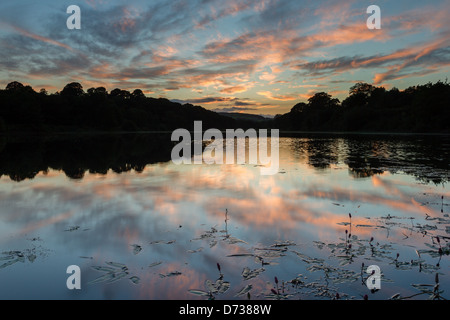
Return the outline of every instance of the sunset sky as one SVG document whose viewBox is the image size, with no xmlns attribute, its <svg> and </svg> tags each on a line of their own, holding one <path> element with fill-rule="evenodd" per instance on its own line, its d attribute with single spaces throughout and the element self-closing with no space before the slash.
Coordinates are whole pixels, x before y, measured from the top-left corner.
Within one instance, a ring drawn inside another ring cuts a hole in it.
<svg viewBox="0 0 450 320">
<path fill-rule="evenodd" d="M 342 100 L 355 82 L 366 82 L 379 86 L 405 88 L 414 85 L 446 79 L 450 70 L 450 2 L 446 0 L 419 1 L 413 0 L 366 1 L 348 0 L 337 1 L 263 0 L 129 0 L 39 0 L 1 0 L 0 5 L 0 87 L 14 80 L 31 85 L 36 91 L 44 87 L 50 92 L 60 91 L 68 82 L 79 81 L 85 88 L 104 86 L 110 91 L 116 88 L 131 90 L 141 88 L 147 96 L 167 98 L 179 102 L 196 104 L 212 110 L 272 115 L 288 112 L 296 103 L 306 100 L 316 92 L 325 91 Z M 366 25 L 367 7 L 372 4 L 379 5 L 382 13 L 382 30 L 369 30 Z M 78 5 L 81 9 L 81 30 L 68 30 L 66 26 L 67 15 L 66 10 L 69 5 Z"/>
</svg>

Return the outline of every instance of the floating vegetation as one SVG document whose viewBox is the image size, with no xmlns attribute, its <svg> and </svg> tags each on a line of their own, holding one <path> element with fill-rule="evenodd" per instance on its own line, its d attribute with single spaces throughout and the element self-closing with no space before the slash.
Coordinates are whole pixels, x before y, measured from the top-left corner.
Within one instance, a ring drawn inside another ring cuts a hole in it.
<svg viewBox="0 0 450 320">
<path fill-rule="evenodd" d="M 164 274 L 159 273 L 161 274 L 159 274 L 160 278 L 166 278 L 178 276 L 182 275 L 182 273 L 177 271 L 173 271 L 175 272 L 171 272 Z"/>
<path fill-rule="evenodd" d="M 234 244 L 241 243 L 248 244 L 248 243 L 240 239 L 233 237 L 228 237 L 224 240 L 229 244 Z"/>
<path fill-rule="evenodd" d="M 412 284 L 411 286 L 421 292 L 408 296 L 404 297 L 399 293 L 396 294 L 391 297 L 391 300 L 401 300 L 410 299 L 418 296 L 422 296 L 424 295 L 428 296 L 428 300 L 448 300 L 441 296 L 444 292 L 444 291 L 440 289 L 440 286 L 439 273 L 436 273 L 435 278 L 435 283 L 433 284 Z"/>
<path fill-rule="evenodd" d="M 189 293 L 197 295 L 202 296 L 208 297 L 209 300 L 213 300 L 215 299 L 217 295 L 221 295 L 226 293 L 230 288 L 231 284 L 227 281 L 224 281 L 224 276 L 222 273 L 221 267 L 219 263 L 217 263 L 217 268 L 219 272 L 219 277 L 216 281 L 206 280 L 204 284 L 206 291 L 197 289 L 194 289 L 188 290 Z"/>
<path fill-rule="evenodd" d="M 67 229 L 63 231 L 67 232 L 71 232 L 78 231 L 80 228 L 80 226 L 72 226 Z"/>
<path fill-rule="evenodd" d="M 274 287 L 270 289 L 270 293 L 269 293 L 265 295 L 265 299 L 274 300 L 287 300 L 294 296 L 293 295 L 286 292 L 285 291 L 285 283 L 283 282 L 282 281 L 281 286 L 277 277 L 274 278 L 275 283 Z"/>
<path fill-rule="evenodd" d="M 212 240 L 211 242 L 210 240 L 209 247 L 211 248 L 215 247 L 217 245 L 218 241 L 214 240 Z"/>
<path fill-rule="evenodd" d="M 211 294 L 215 295 L 219 294 L 223 294 L 229 290 L 230 288 L 230 283 L 221 279 L 219 279 L 214 282 L 213 282 L 210 280 L 206 280 L 205 282 L 205 286 Z"/>
<path fill-rule="evenodd" d="M 120 263 L 114 262 L 106 262 L 106 266 L 92 266 L 91 268 L 97 271 L 105 273 L 103 275 L 88 283 L 91 284 L 106 283 L 110 284 L 118 281 L 122 279 L 127 278 L 134 284 L 139 284 L 140 278 L 136 276 L 130 276 L 129 268 L 125 265 Z"/>
<path fill-rule="evenodd" d="M 133 253 L 134 255 L 138 255 L 142 250 L 142 247 L 140 245 L 134 244 L 130 246 L 134 247 L 133 248 Z"/>
<path fill-rule="evenodd" d="M 44 241 L 39 237 L 34 237 L 30 239 L 26 239 L 33 242 L 38 241 Z"/>
<path fill-rule="evenodd" d="M 242 272 L 242 276 L 245 281 L 249 280 L 258 276 L 266 270 L 264 268 L 260 268 L 252 270 L 250 268 L 246 267 L 245 267 Z"/>
<path fill-rule="evenodd" d="M 310 264 L 322 264 L 324 261 L 324 259 L 317 258 L 313 258 L 301 253 L 297 252 L 298 251 L 293 251 L 293 253 L 294 253 L 302 259 L 305 263 Z"/>
<path fill-rule="evenodd" d="M 335 206 L 341 207 L 345 207 L 346 206 L 338 203 L 331 203 Z"/>
<path fill-rule="evenodd" d="M 0 269 L 2 269 L 14 264 L 14 263 L 21 262 L 25 262 L 25 258 L 21 251 L 12 251 L 8 252 L 3 252 L 2 254 L 6 256 L 0 257 L 0 261 L 7 261 L 0 265 Z"/>
<path fill-rule="evenodd" d="M 244 253 L 242 254 L 235 254 L 229 255 L 226 257 L 254 257 L 254 254 L 250 253 Z"/>
<path fill-rule="evenodd" d="M 284 293 L 280 293 L 273 289 L 272 289 L 270 293 L 265 295 L 264 298 L 268 300 L 287 300 L 293 297 L 293 295 Z"/>
<path fill-rule="evenodd" d="M 211 248 L 215 247 L 221 240 L 225 243 L 233 245 L 234 244 L 249 244 L 245 241 L 230 235 L 228 231 L 228 220 L 229 222 L 228 214 L 228 210 L 226 210 L 225 217 L 225 229 L 221 230 L 217 230 L 217 226 L 212 227 L 208 230 L 204 232 L 198 237 L 191 240 L 192 241 L 196 241 L 209 240 L 209 247 Z"/>
<path fill-rule="evenodd" d="M 275 244 L 271 245 L 272 249 L 274 246 L 275 248 L 282 247 L 296 246 L 296 243 L 292 242 L 294 241 L 287 240 L 286 241 L 276 242 Z"/>
<path fill-rule="evenodd" d="M 189 292 L 189 293 L 200 296 L 211 297 L 211 294 L 209 292 L 201 290 L 195 289 L 191 289 L 187 291 Z"/>
<path fill-rule="evenodd" d="M 176 243 L 176 240 L 165 241 L 163 240 L 156 240 L 158 241 L 153 241 L 149 243 L 150 245 L 159 244 L 165 244 L 170 245 Z"/>
<path fill-rule="evenodd" d="M 253 288 L 254 287 L 250 284 L 247 285 L 238 291 L 238 292 L 235 296 L 235 297 L 239 297 L 245 295 L 247 295 Z"/>
<path fill-rule="evenodd" d="M 39 246 L 30 249 L 18 250 L 5 251 L 1 253 L 0 258 L 0 269 L 6 268 L 19 262 L 22 263 L 31 262 L 29 263 L 34 263 L 38 256 L 42 256 L 44 257 L 48 255 L 49 250 Z"/>
<path fill-rule="evenodd" d="M 359 224 L 355 226 L 358 228 L 374 228 L 378 226 L 363 224 Z M 349 223 L 347 224 L 345 225 L 347 225 L 351 224 Z"/>
<path fill-rule="evenodd" d="M 204 248 L 202 247 L 199 248 L 195 250 L 189 250 L 186 252 L 191 253 L 197 253 L 202 252 Z"/>
<path fill-rule="evenodd" d="M 287 281 L 287 285 L 291 285 L 295 289 L 297 294 L 302 296 L 304 295 L 307 297 L 313 297 L 325 299 L 333 299 L 331 300 L 342 299 L 348 296 L 345 294 L 340 294 L 338 288 L 334 286 L 330 286 L 328 280 L 323 282 L 315 281 L 308 281 L 304 275 L 300 274 L 295 278 L 291 280 Z"/>
<path fill-rule="evenodd" d="M 164 262 L 159 261 L 157 262 L 151 263 L 149 266 L 149 268 L 152 268 L 162 264 Z"/>
<path fill-rule="evenodd" d="M 132 283 L 133 282 L 135 284 L 139 284 L 140 280 L 140 278 L 136 276 L 132 276 L 130 279 Z"/>
</svg>

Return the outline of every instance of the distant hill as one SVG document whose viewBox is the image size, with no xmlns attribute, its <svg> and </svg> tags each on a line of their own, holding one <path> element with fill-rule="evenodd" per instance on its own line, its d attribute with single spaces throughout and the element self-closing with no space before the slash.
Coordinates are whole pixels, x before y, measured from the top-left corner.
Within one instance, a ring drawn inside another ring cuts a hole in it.
<svg viewBox="0 0 450 320">
<path fill-rule="evenodd" d="M 219 112 L 220 115 L 232 118 L 236 120 L 242 121 L 243 120 L 248 121 L 261 122 L 269 120 L 263 116 L 250 114 L 240 113 L 229 113 Z"/>
</svg>

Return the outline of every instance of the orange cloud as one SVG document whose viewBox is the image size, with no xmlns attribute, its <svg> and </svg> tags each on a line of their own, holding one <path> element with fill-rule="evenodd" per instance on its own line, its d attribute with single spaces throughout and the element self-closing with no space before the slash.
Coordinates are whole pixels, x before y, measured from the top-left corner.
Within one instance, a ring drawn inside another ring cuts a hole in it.
<svg viewBox="0 0 450 320">
<path fill-rule="evenodd" d="M 220 91 L 221 93 L 226 94 L 232 94 L 246 92 L 248 89 L 249 88 L 243 85 L 238 85 L 236 86 L 228 87 L 221 90 Z"/>
<path fill-rule="evenodd" d="M 297 99 L 298 98 L 297 94 L 296 96 L 290 95 L 274 95 L 272 92 L 268 91 L 258 91 L 257 94 L 265 97 L 272 100 L 283 101 L 292 101 Z"/>
<path fill-rule="evenodd" d="M 379 84 L 386 80 L 395 79 L 400 79 L 411 75 L 402 74 L 401 71 L 409 67 L 420 64 L 419 58 L 420 59 L 429 55 L 438 49 L 443 48 L 448 46 L 448 39 L 439 39 L 434 41 L 433 41 L 426 44 L 422 47 L 418 47 L 417 49 L 410 49 L 396 54 L 405 57 L 404 61 L 400 64 L 394 65 L 389 67 L 387 71 L 383 73 L 379 73 L 375 74 L 374 79 L 374 84 Z M 418 74 L 425 73 L 429 73 L 424 70 L 419 72 Z M 391 57 L 389 55 L 384 57 L 389 60 Z M 430 69 L 430 66 L 427 67 Z M 407 55 L 405 54 L 410 53 Z"/>
</svg>

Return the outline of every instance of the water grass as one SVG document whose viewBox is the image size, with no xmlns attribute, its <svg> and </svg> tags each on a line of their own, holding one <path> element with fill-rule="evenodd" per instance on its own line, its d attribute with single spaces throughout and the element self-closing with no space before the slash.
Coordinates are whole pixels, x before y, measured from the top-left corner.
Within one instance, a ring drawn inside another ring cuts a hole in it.
<svg viewBox="0 0 450 320">
<path fill-rule="evenodd" d="M 253 269 L 248 266 L 244 267 L 241 275 L 244 282 L 250 282 L 264 275 L 272 264 L 263 261 L 276 260 L 282 264 L 282 260 L 287 256 L 295 256 L 299 258 L 299 268 L 302 263 L 309 274 L 321 273 L 319 279 L 309 280 L 307 276 L 300 274 L 292 279 L 281 280 L 276 276 L 274 284 L 267 293 L 261 292 L 255 296 L 265 299 L 330 299 L 334 300 L 355 299 L 370 299 L 368 294 L 355 295 L 350 292 L 342 292 L 342 284 L 355 284 L 359 282 L 365 287 L 371 274 L 367 274 L 367 269 L 370 264 L 391 265 L 398 271 L 417 272 L 421 274 L 436 274 L 436 282 L 439 278 L 440 270 L 440 263 L 445 255 L 447 259 L 449 247 L 448 238 L 438 234 L 443 230 L 440 226 L 450 223 L 449 219 L 444 218 L 429 220 L 436 223 L 424 224 L 411 222 L 416 218 L 408 217 L 399 217 L 388 215 L 370 219 L 375 224 L 354 224 L 351 212 L 348 216 L 349 220 L 337 224 L 345 228 L 343 237 L 333 242 L 313 241 L 319 251 L 328 251 L 329 255 L 328 259 L 310 256 L 299 251 L 294 241 L 290 240 L 279 241 L 267 247 L 245 247 L 244 253 L 226 255 L 233 259 L 255 258 L 255 262 L 262 263 L 260 268 Z M 403 246 L 389 241 L 376 240 L 374 236 L 360 237 L 355 232 L 369 227 L 375 230 L 386 230 L 388 234 L 393 230 L 402 231 L 410 236 L 401 239 L 406 241 L 415 234 L 422 235 L 423 245 L 430 249 L 414 248 L 418 259 L 402 260 L 399 250 Z M 400 293 L 394 295 L 388 299 L 399 299 L 403 300 L 421 298 L 427 294 L 429 299 L 444 300 L 445 291 L 437 281 L 434 285 L 411 284 L 411 288 L 418 289 L 419 293 L 411 295 Z M 216 238 L 217 229 L 214 227 L 194 240 L 206 241 L 212 237 Z M 235 297 L 242 297 L 252 288 L 252 284 L 247 284 L 236 292 Z M 381 277 L 384 284 L 395 284 L 395 279 L 389 279 L 382 272 Z M 355 261 L 363 261 L 359 270 L 355 270 Z M 227 231 L 227 236 L 218 240 L 224 241 L 233 237 Z M 243 240 L 232 244 L 240 246 L 248 243 Z M 370 295 L 377 294 L 377 290 L 371 290 Z M 226 224 L 230 220 L 226 210 Z M 430 263 L 434 258 L 439 259 L 434 263 Z M 410 288 L 404 288 L 405 292 L 409 292 Z M 238 260 L 235 265 L 240 265 Z"/>
</svg>

